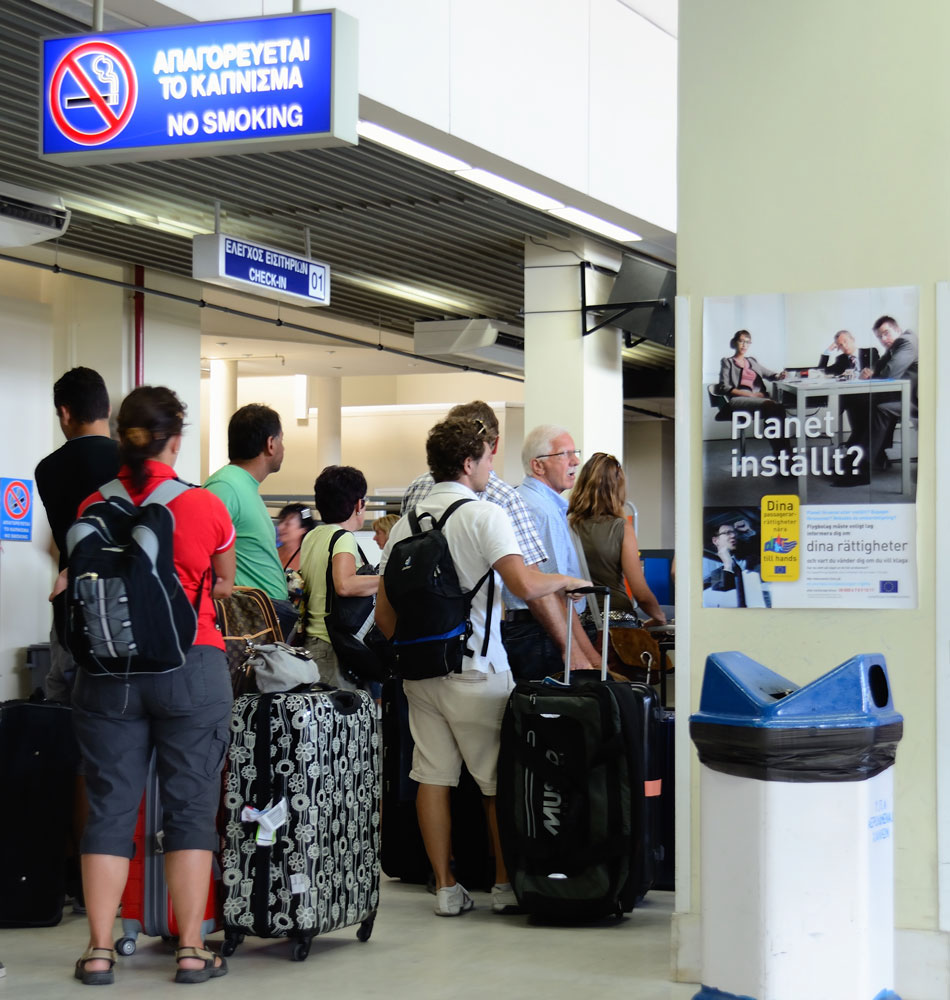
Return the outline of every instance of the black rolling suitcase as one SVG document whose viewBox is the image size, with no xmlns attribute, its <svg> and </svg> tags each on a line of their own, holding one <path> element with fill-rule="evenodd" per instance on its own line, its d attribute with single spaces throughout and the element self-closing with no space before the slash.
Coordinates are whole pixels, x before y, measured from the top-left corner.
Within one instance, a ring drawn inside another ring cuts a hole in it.
<svg viewBox="0 0 950 1000">
<path fill-rule="evenodd" d="M 551 679 L 518 683 L 512 694 L 503 719 L 498 772 L 497 807 L 504 859 L 520 907 L 533 915 L 554 920 L 584 920 L 630 912 L 653 884 L 660 784 L 655 753 L 659 703 L 650 685 L 606 680 L 606 643 L 601 674 L 591 671 L 568 674 L 563 683 Z M 606 588 L 592 588 L 590 592 L 605 593 L 605 614 L 610 614 Z"/>
<path fill-rule="evenodd" d="M 668 653 L 675 648 L 675 626 L 667 625 L 649 629 L 657 640 L 661 658 L 660 667 L 660 712 L 657 742 L 658 769 L 662 780 L 662 793 L 658 802 L 657 860 L 654 887 L 659 890 L 674 891 L 675 884 L 675 711 L 669 707 L 667 695 Z"/>
<path fill-rule="evenodd" d="M 0 826 L 0 927 L 51 926 L 61 921 L 66 890 L 67 845 L 70 841 L 78 751 L 72 729 L 72 709 L 54 702 L 10 701 L 0 705 L 0 799 L 9 811 L 9 816 Z"/>
<path fill-rule="evenodd" d="M 410 778 L 413 743 L 408 721 L 408 706 L 400 678 L 394 678 L 384 682 L 382 696 L 382 734 L 383 746 L 381 868 L 386 875 L 411 883 L 427 883 L 432 873 L 417 820 L 415 802 L 417 783 Z M 489 890 L 494 881 L 494 860 L 490 854 L 490 845 L 481 791 L 463 764 L 459 785 L 451 792 L 452 862 L 455 878 L 470 890 Z"/>
<path fill-rule="evenodd" d="M 366 692 L 331 689 L 243 696 L 235 700 L 224 796 L 225 849 L 222 856 L 225 938 L 223 953 L 231 955 L 246 935 L 292 938 L 292 958 L 300 962 L 308 956 L 313 936 L 356 924 L 359 941 L 369 940 L 379 901 L 379 745 L 375 703 Z"/>
</svg>

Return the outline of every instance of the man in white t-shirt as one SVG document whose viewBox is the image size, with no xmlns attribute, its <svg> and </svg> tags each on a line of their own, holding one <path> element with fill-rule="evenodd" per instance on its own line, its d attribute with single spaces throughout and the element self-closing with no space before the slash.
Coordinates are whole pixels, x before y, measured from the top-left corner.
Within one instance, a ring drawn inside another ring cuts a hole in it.
<svg viewBox="0 0 950 1000">
<path fill-rule="evenodd" d="M 436 485 L 418 507 L 438 519 L 455 501 L 464 498 L 474 501 L 460 506 L 445 524 L 444 533 L 461 586 L 470 591 L 491 567 L 496 572 L 495 588 L 480 587 L 469 615 L 473 631 L 461 672 L 423 680 L 404 681 L 410 725 L 415 744 L 411 777 L 419 783 L 416 802 L 420 827 L 436 880 L 436 915 L 455 916 L 474 908 L 473 900 L 451 873 L 451 833 L 450 788 L 458 785 L 463 760 L 486 798 L 489 827 L 496 860 L 496 883 L 491 891 L 494 912 L 510 912 L 516 904 L 506 872 L 499 843 L 494 801 L 501 720 L 513 683 L 500 632 L 501 588 L 498 575 L 509 590 L 526 601 L 588 585 L 587 581 L 557 574 L 548 574 L 526 567 L 509 518 L 499 506 L 476 498 L 484 489 L 492 469 L 493 456 L 484 422 L 469 418 L 450 418 L 432 427 L 427 440 L 427 460 Z M 387 637 L 393 634 L 397 616 L 386 595 L 383 574 L 393 545 L 412 534 L 407 516 L 394 525 L 381 560 L 376 622 Z M 486 652 L 482 653 L 487 622 L 490 633 Z M 493 595 L 491 609 L 487 607 L 490 591 Z"/>
</svg>

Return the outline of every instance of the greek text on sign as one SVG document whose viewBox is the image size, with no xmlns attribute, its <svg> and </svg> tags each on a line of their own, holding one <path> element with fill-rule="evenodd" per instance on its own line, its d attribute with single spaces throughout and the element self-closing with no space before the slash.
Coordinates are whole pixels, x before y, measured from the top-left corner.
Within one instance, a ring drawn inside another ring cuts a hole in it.
<svg viewBox="0 0 950 1000">
<path fill-rule="evenodd" d="M 42 81 L 41 154 L 81 162 L 166 158 L 356 143 L 357 106 L 356 20 L 335 11 L 47 39 L 42 42 Z"/>
<path fill-rule="evenodd" d="M 330 305 L 330 268 L 328 264 L 282 250 L 254 243 L 221 233 L 196 236 L 193 241 L 193 278 L 235 289 L 306 306 Z"/>
<path fill-rule="evenodd" d="M 32 479 L 0 478 L 0 540 L 19 541 L 30 541 L 32 532 Z"/>
</svg>

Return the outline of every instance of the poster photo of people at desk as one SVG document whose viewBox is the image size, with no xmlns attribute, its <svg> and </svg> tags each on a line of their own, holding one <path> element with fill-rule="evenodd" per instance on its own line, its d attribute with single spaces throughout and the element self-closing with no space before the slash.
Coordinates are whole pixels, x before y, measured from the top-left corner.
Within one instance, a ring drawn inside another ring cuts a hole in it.
<svg viewBox="0 0 950 1000">
<path fill-rule="evenodd" d="M 916 565 L 917 400 L 919 288 L 898 287 L 705 298 L 703 310 L 704 607 L 780 608 L 784 607 L 911 608 L 917 604 Z M 751 560 L 752 532 L 760 556 Z M 733 555 L 729 570 L 731 544 L 743 555 Z"/>
</svg>

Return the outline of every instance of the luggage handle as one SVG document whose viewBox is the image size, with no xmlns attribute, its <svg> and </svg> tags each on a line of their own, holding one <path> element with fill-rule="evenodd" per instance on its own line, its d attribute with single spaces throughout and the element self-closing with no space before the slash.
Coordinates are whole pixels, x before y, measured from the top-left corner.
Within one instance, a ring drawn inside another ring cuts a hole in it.
<svg viewBox="0 0 950 1000">
<path fill-rule="evenodd" d="M 607 681 L 607 664 L 609 633 L 605 623 L 609 622 L 610 606 L 610 589 L 605 586 L 589 586 L 565 591 L 567 599 L 567 623 L 564 683 L 570 684 L 570 670 L 572 639 L 573 605 L 571 594 L 581 594 L 602 595 L 604 599 L 603 613 L 602 646 L 601 681 Z"/>
</svg>

